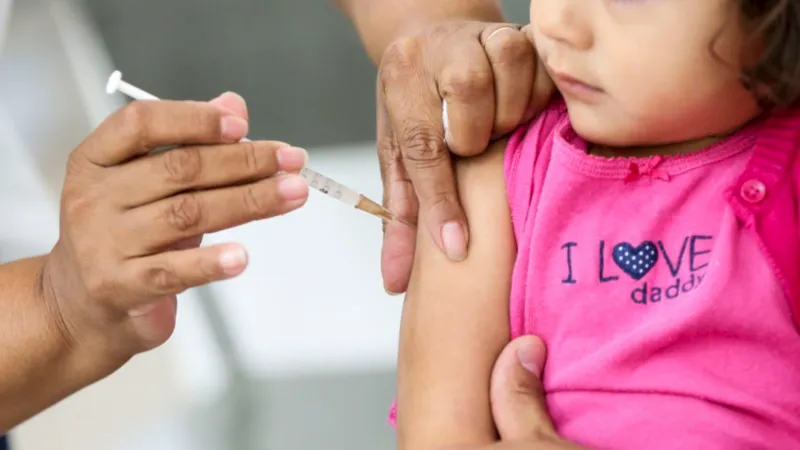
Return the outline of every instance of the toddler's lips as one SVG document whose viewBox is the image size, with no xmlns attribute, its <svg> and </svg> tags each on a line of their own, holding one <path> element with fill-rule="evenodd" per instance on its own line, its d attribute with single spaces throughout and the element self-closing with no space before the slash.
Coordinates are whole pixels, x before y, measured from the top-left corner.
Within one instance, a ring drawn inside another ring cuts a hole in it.
<svg viewBox="0 0 800 450">
<path fill-rule="evenodd" d="M 603 92 L 602 89 L 584 82 L 576 78 L 562 73 L 552 72 L 552 77 L 560 92 L 564 94 L 582 98 L 596 95 Z"/>
</svg>

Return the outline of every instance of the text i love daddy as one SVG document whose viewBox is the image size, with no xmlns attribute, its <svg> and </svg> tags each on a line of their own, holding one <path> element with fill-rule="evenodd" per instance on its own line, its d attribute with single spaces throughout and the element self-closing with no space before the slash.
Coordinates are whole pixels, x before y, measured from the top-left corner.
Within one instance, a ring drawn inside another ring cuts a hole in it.
<svg viewBox="0 0 800 450">
<path fill-rule="evenodd" d="M 586 246 L 577 242 L 568 242 L 561 245 L 565 275 L 560 283 L 569 285 L 581 283 L 583 278 L 587 276 L 600 284 L 615 283 L 624 283 L 630 285 L 629 301 L 641 305 L 655 304 L 675 299 L 698 288 L 703 281 L 710 259 L 713 237 L 708 235 L 689 235 L 671 244 L 661 240 L 632 243 L 626 241 L 612 242 L 601 240 L 589 249 L 589 256 L 583 253 Z M 578 267 L 593 254 L 598 256 L 593 273 L 588 273 Z"/>
</svg>

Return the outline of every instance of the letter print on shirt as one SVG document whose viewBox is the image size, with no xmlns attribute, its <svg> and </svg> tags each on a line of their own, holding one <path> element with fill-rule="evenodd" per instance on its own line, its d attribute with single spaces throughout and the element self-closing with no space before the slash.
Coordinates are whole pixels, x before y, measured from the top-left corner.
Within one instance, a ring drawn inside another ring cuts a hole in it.
<svg viewBox="0 0 800 450">
<path fill-rule="evenodd" d="M 714 237 L 706 235 L 691 235 L 675 242 L 666 242 L 662 240 L 636 242 L 620 241 L 610 243 L 603 240 L 599 241 L 595 250 L 598 264 L 595 272 L 597 279 L 588 281 L 601 283 L 624 283 L 628 295 L 623 300 L 631 304 L 647 306 L 677 299 L 699 287 L 703 281 L 711 252 Z M 564 285 L 572 285 L 582 283 L 585 272 L 578 271 L 574 265 L 578 260 L 586 260 L 587 255 L 582 254 L 585 247 L 575 240 L 560 245 L 565 268 L 560 282 Z"/>
</svg>

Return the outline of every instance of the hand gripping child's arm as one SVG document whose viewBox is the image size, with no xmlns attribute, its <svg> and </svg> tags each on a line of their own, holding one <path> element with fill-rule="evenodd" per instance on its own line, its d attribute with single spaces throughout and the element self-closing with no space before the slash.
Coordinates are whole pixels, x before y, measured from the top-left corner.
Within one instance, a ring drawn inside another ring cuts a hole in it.
<svg viewBox="0 0 800 450">
<path fill-rule="evenodd" d="M 494 362 L 510 338 L 508 312 L 510 281 L 516 250 L 506 198 L 503 174 L 503 155 L 506 142 L 499 142 L 484 155 L 459 161 L 456 168 L 459 190 L 471 231 L 469 255 L 465 261 L 457 263 L 448 260 L 436 247 L 427 231 L 424 214 L 420 218 L 415 264 L 402 315 L 397 404 L 398 449 L 428 450 L 456 444 L 484 444 L 496 441 L 496 433 L 491 413 L 489 394 L 490 377 Z"/>
</svg>

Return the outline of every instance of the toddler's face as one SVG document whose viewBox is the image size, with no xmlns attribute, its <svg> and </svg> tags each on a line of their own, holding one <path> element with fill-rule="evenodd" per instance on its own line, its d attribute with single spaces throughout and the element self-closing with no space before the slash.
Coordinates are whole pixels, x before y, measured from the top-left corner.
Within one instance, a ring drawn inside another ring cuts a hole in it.
<svg viewBox="0 0 800 450">
<path fill-rule="evenodd" d="M 754 98 L 739 82 L 745 39 L 744 24 L 736 2 L 729 0 L 531 0 L 531 36 L 540 55 L 566 101 L 573 126 L 577 133 L 590 142 L 612 146 L 652 145 L 686 141 L 731 131 L 754 117 L 759 112 Z"/>
</svg>

